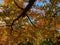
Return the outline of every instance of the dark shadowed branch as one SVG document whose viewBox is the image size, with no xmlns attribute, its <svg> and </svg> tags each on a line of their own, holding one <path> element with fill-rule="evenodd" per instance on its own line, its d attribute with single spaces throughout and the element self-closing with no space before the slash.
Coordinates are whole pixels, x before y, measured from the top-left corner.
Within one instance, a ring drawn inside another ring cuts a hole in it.
<svg viewBox="0 0 60 45">
<path fill-rule="evenodd" d="M 14 1 L 15 5 L 20 9 L 25 10 L 17 4 L 15 0 Z"/>
<path fill-rule="evenodd" d="M 25 9 L 21 8 L 15 1 L 15 0 L 14 1 L 15 3 L 18 7 L 19 8 L 23 10 L 23 12 L 15 19 L 13 21 L 11 25 L 11 33 L 13 29 L 12 25 L 13 27 L 14 22 L 20 18 L 21 17 L 23 17 L 27 16 L 31 23 L 33 24 L 29 18 L 30 17 L 26 14 L 27 12 L 27 10 L 28 12 L 33 5 L 36 0 L 29 0 L 29 4 L 27 5 Z"/>
</svg>

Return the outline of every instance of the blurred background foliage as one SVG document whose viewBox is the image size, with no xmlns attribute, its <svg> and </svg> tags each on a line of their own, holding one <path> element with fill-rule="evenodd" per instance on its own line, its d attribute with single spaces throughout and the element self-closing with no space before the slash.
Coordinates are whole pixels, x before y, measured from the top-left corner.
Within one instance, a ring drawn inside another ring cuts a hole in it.
<svg viewBox="0 0 60 45">
<path fill-rule="evenodd" d="M 10 25 L 14 19 L 15 19 L 24 11 L 20 9 L 19 9 L 14 2 L 14 0 L 5 0 L 6 3 L 3 5 L 0 4 L 0 44 L 3 45 L 60 45 L 59 41 L 60 43 L 60 0 L 48 0 L 50 1 L 44 0 L 36 0 L 36 1 L 32 7 L 27 13 L 28 17 L 29 15 L 30 21 L 26 15 L 24 18 L 20 17 L 22 18 L 18 18 L 20 19 L 16 21 L 13 26 L 13 31 L 14 32 L 10 33 L 11 29 L 10 26 L 6 26 L 6 25 Z M 21 7 L 25 9 L 25 8 L 28 4 L 28 1 L 30 0 L 15 0 L 17 4 Z M 31 24 L 30 19 L 32 22 L 36 27 L 35 27 Z M 37 5 L 40 3 L 42 5 Z M 42 7 L 43 2 L 44 4 Z"/>
</svg>

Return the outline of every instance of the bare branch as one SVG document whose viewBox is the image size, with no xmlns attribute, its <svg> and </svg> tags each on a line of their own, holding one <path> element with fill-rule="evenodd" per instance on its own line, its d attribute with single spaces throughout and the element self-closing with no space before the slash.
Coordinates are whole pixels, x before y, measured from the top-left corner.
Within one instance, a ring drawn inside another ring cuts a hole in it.
<svg viewBox="0 0 60 45">
<path fill-rule="evenodd" d="M 11 25 L 11 29 L 12 27 L 11 32 L 12 32 L 13 28 L 12 25 L 13 27 L 14 22 L 20 18 L 21 17 L 25 17 L 28 10 L 29 12 L 30 9 L 33 5 L 36 0 L 29 0 L 29 4 L 27 6 L 19 16 L 15 19 L 13 21 Z M 14 1 L 16 5 L 20 8 L 15 1 Z M 27 17 L 29 18 L 28 15 Z M 31 21 L 30 18 L 29 20 Z M 32 21 L 31 23 L 33 24 Z"/>
<path fill-rule="evenodd" d="M 23 10 L 25 10 L 23 8 L 19 6 L 15 0 L 14 1 L 15 5 L 19 8 Z"/>
</svg>

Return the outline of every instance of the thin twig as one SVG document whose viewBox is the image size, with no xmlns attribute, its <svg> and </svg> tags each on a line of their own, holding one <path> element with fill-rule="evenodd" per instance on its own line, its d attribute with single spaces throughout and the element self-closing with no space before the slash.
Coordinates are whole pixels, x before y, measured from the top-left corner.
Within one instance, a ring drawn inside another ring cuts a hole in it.
<svg viewBox="0 0 60 45">
<path fill-rule="evenodd" d="M 26 15 L 33 26 L 36 27 L 33 23 L 28 15 L 26 13 Z"/>
<path fill-rule="evenodd" d="M 20 9 L 25 10 L 23 8 L 19 6 L 15 0 L 14 1 L 15 5 Z"/>
</svg>

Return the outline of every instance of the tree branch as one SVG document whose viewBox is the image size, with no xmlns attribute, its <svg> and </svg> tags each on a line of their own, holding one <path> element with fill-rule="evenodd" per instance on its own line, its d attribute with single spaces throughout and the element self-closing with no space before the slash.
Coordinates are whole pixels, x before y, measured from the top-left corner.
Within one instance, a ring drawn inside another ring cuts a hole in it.
<svg viewBox="0 0 60 45">
<path fill-rule="evenodd" d="M 15 5 L 20 9 L 25 10 L 17 4 L 15 0 L 14 1 Z"/>
<path fill-rule="evenodd" d="M 27 14 L 26 15 L 33 26 L 36 28 L 36 27 L 31 20 Z"/>
<path fill-rule="evenodd" d="M 24 11 L 15 19 L 13 21 L 11 25 L 11 29 L 12 27 L 11 31 L 11 33 L 13 29 L 12 25 L 13 27 L 14 22 L 20 18 L 21 17 L 25 17 L 27 12 L 28 10 L 29 12 L 29 10 L 33 5 L 36 0 L 29 0 L 29 4 L 27 6 L 24 10 L 20 7 L 19 7 L 15 1 L 16 0 L 14 0 L 15 4 Z M 27 17 L 29 18 L 28 15 Z M 31 21 L 31 20 L 30 19 L 30 21 Z"/>
</svg>

